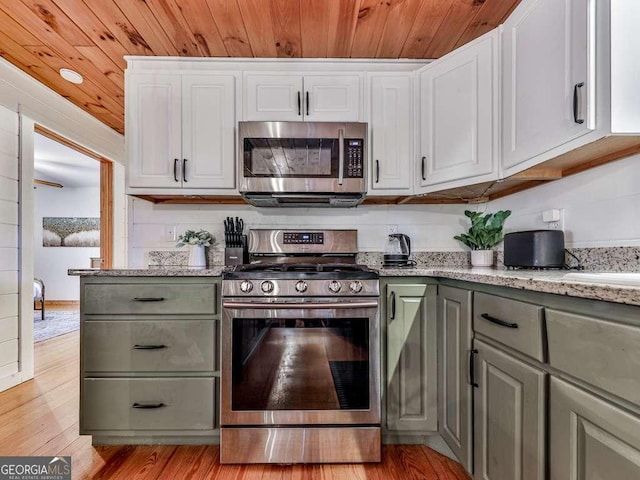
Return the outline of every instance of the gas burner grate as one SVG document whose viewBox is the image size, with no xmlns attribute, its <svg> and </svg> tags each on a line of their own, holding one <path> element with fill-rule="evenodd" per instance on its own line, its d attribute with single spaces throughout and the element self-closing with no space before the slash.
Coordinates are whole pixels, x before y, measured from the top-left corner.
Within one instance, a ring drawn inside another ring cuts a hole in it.
<svg viewBox="0 0 640 480">
<path fill-rule="evenodd" d="M 316 272 L 320 273 L 361 272 L 368 272 L 372 271 L 365 265 L 336 263 L 332 264 L 317 263 L 288 263 L 284 264 L 268 263 L 259 263 L 261 264 L 238 265 L 232 271 L 239 272 L 287 272 L 310 273 Z"/>
</svg>

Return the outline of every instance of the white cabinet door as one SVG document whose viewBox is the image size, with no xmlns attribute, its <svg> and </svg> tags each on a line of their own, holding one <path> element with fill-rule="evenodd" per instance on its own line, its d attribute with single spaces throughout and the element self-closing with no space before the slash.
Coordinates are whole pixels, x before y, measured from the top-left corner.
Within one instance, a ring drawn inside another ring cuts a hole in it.
<svg viewBox="0 0 640 480">
<path fill-rule="evenodd" d="M 128 154 L 128 187 L 142 187 L 175 188 L 181 186 L 180 172 L 182 159 L 181 148 L 181 75 L 165 74 L 130 74 L 127 79 L 126 139 Z"/>
<path fill-rule="evenodd" d="M 588 101 L 590 92 L 594 87 L 589 80 L 589 33 L 591 23 L 588 6 L 589 0 L 529 0 L 522 3 L 504 24 L 502 57 L 503 93 L 502 161 L 505 176 L 532 166 L 531 162 L 523 163 L 542 153 L 589 132 L 594 126 L 590 120 L 592 106 Z"/>
<path fill-rule="evenodd" d="M 303 79 L 301 75 L 267 74 L 246 74 L 244 78 L 245 97 L 244 106 L 244 120 L 251 121 L 301 121 L 303 117 Z"/>
<path fill-rule="evenodd" d="M 369 122 L 372 153 L 371 157 L 370 178 L 370 193 L 381 195 L 402 193 L 407 194 L 412 192 L 412 124 L 412 105 L 411 98 L 412 78 L 411 74 L 390 76 L 372 75 L 370 79 L 371 113 Z"/>
<path fill-rule="evenodd" d="M 549 397 L 550 411 L 549 460 L 551 480 L 580 479 L 594 479 L 626 480 L 640 478 L 640 418 L 613 404 L 559 379 L 552 376 Z"/>
<path fill-rule="evenodd" d="M 244 108 L 244 120 L 251 121 L 361 121 L 361 75 L 318 75 L 304 76 L 292 74 L 247 73 L 244 78 L 245 89 Z"/>
<path fill-rule="evenodd" d="M 362 76 L 358 75 L 314 75 L 316 76 L 304 76 L 304 117 L 306 121 L 335 121 L 356 122 L 361 120 L 361 107 L 360 97 Z"/>
<path fill-rule="evenodd" d="M 497 177 L 498 156 L 497 141 L 497 67 L 498 37 L 497 32 L 490 32 L 476 41 L 449 54 L 423 69 L 420 75 L 421 88 L 421 152 L 419 170 L 419 187 L 427 191 L 492 180 Z M 428 188 L 435 185 L 439 187 Z"/>
<path fill-rule="evenodd" d="M 182 77 L 182 127 L 183 131 L 182 146 L 182 188 L 235 188 L 235 163 L 234 146 L 235 110 L 234 106 L 235 80 L 234 76 L 186 75 Z"/>
</svg>

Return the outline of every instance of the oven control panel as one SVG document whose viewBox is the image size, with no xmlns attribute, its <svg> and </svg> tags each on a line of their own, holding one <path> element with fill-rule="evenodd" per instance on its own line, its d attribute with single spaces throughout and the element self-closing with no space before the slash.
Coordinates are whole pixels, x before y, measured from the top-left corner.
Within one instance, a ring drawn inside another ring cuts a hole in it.
<svg viewBox="0 0 640 480">
<path fill-rule="evenodd" d="M 324 232 L 283 232 L 283 244 L 313 244 L 320 245 L 324 244 Z"/>
</svg>

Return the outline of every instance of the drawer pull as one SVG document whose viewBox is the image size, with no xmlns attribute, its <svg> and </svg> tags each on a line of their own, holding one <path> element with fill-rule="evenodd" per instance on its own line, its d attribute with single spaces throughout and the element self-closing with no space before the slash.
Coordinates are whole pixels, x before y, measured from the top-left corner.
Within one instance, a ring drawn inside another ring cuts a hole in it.
<svg viewBox="0 0 640 480">
<path fill-rule="evenodd" d="M 132 404 L 132 408 L 137 409 L 154 409 L 161 408 L 166 406 L 163 402 L 157 403 L 140 403 L 136 402 Z"/>
<path fill-rule="evenodd" d="M 469 363 L 469 380 L 472 387 L 479 387 L 475 380 L 475 356 L 478 352 L 477 348 L 472 350 L 470 350 Z"/>
<path fill-rule="evenodd" d="M 165 298 L 163 297 L 137 297 L 133 298 L 134 301 L 143 302 L 160 302 L 165 300 Z"/>
<path fill-rule="evenodd" d="M 493 317 L 486 313 L 481 314 L 482 318 L 487 320 L 493 323 L 504 327 L 513 328 L 518 328 L 518 324 L 516 323 L 512 323 L 501 320 L 497 318 Z"/>
<path fill-rule="evenodd" d="M 167 348 L 167 346 L 163 344 L 155 345 L 151 345 L 137 344 L 132 348 L 140 350 L 155 350 L 160 349 Z"/>
</svg>

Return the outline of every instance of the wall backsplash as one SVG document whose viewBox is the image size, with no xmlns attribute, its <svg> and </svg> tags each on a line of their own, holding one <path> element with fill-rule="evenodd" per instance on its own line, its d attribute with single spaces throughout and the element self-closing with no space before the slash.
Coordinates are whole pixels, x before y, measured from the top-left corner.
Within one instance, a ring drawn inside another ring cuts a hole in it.
<svg viewBox="0 0 640 480">
<path fill-rule="evenodd" d="M 408 205 L 362 206 L 352 209 L 259 209 L 249 206 L 207 205 L 157 205 L 135 198 L 130 198 L 129 235 L 129 267 L 145 267 L 150 263 L 149 251 L 179 252 L 186 258 L 186 249 L 175 249 L 175 242 L 166 240 L 165 229 L 174 225 L 179 233 L 187 229 L 205 228 L 219 240 L 210 253 L 210 262 L 221 262 L 224 217 L 237 216 L 244 218 L 247 228 L 358 228 L 358 249 L 368 255 L 366 263 L 380 264 L 389 225 L 397 225 L 398 231 L 411 237 L 412 249 L 419 264 L 462 266 L 468 263 L 468 250 L 452 237 L 468 228 L 468 220 L 463 214 L 465 209 L 495 211 L 508 208 L 514 211 L 505 224 L 505 232 L 547 228 L 542 221 L 542 211 L 560 208 L 563 212 L 566 247 L 581 259 L 588 270 L 640 271 L 640 154 L 481 205 Z M 502 266 L 502 251 L 497 254 L 497 265 Z"/>
<path fill-rule="evenodd" d="M 188 229 L 204 229 L 210 231 L 218 241 L 211 250 L 221 252 L 224 246 L 224 233 L 223 220 L 228 216 L 243 218 L 247 229 L 254 228 L 268 228 L 307 229 L 320 228 L 349 229 L 357 228 L 358 232 L 358 250 L 364 252 L 382 252 L 387 238 L 387 225 L 396 225 L 399 232 L 410 235 L 412 250 L 418 252 L 463 252 L 465 248 L 452 237 L 469 227 L 463 213 L 468 206 L 462 205 L 411 205 L 363 206 L 347 209 L 330 209 L 326 208 L 310 209 L 259 209 L 251 206 L 207 205 L 169 205 L 155 204 L 131 197 L 130 204 L 129 230 L 130 234 L 129 267 L 146 267 L 149 263 L 149 251 L 180 251 L 186 256 L 186 248 L 175 248 L 175 242 L 166 240 L 165 230 L 175 225 L 178 234 Z"/>
</svg>

